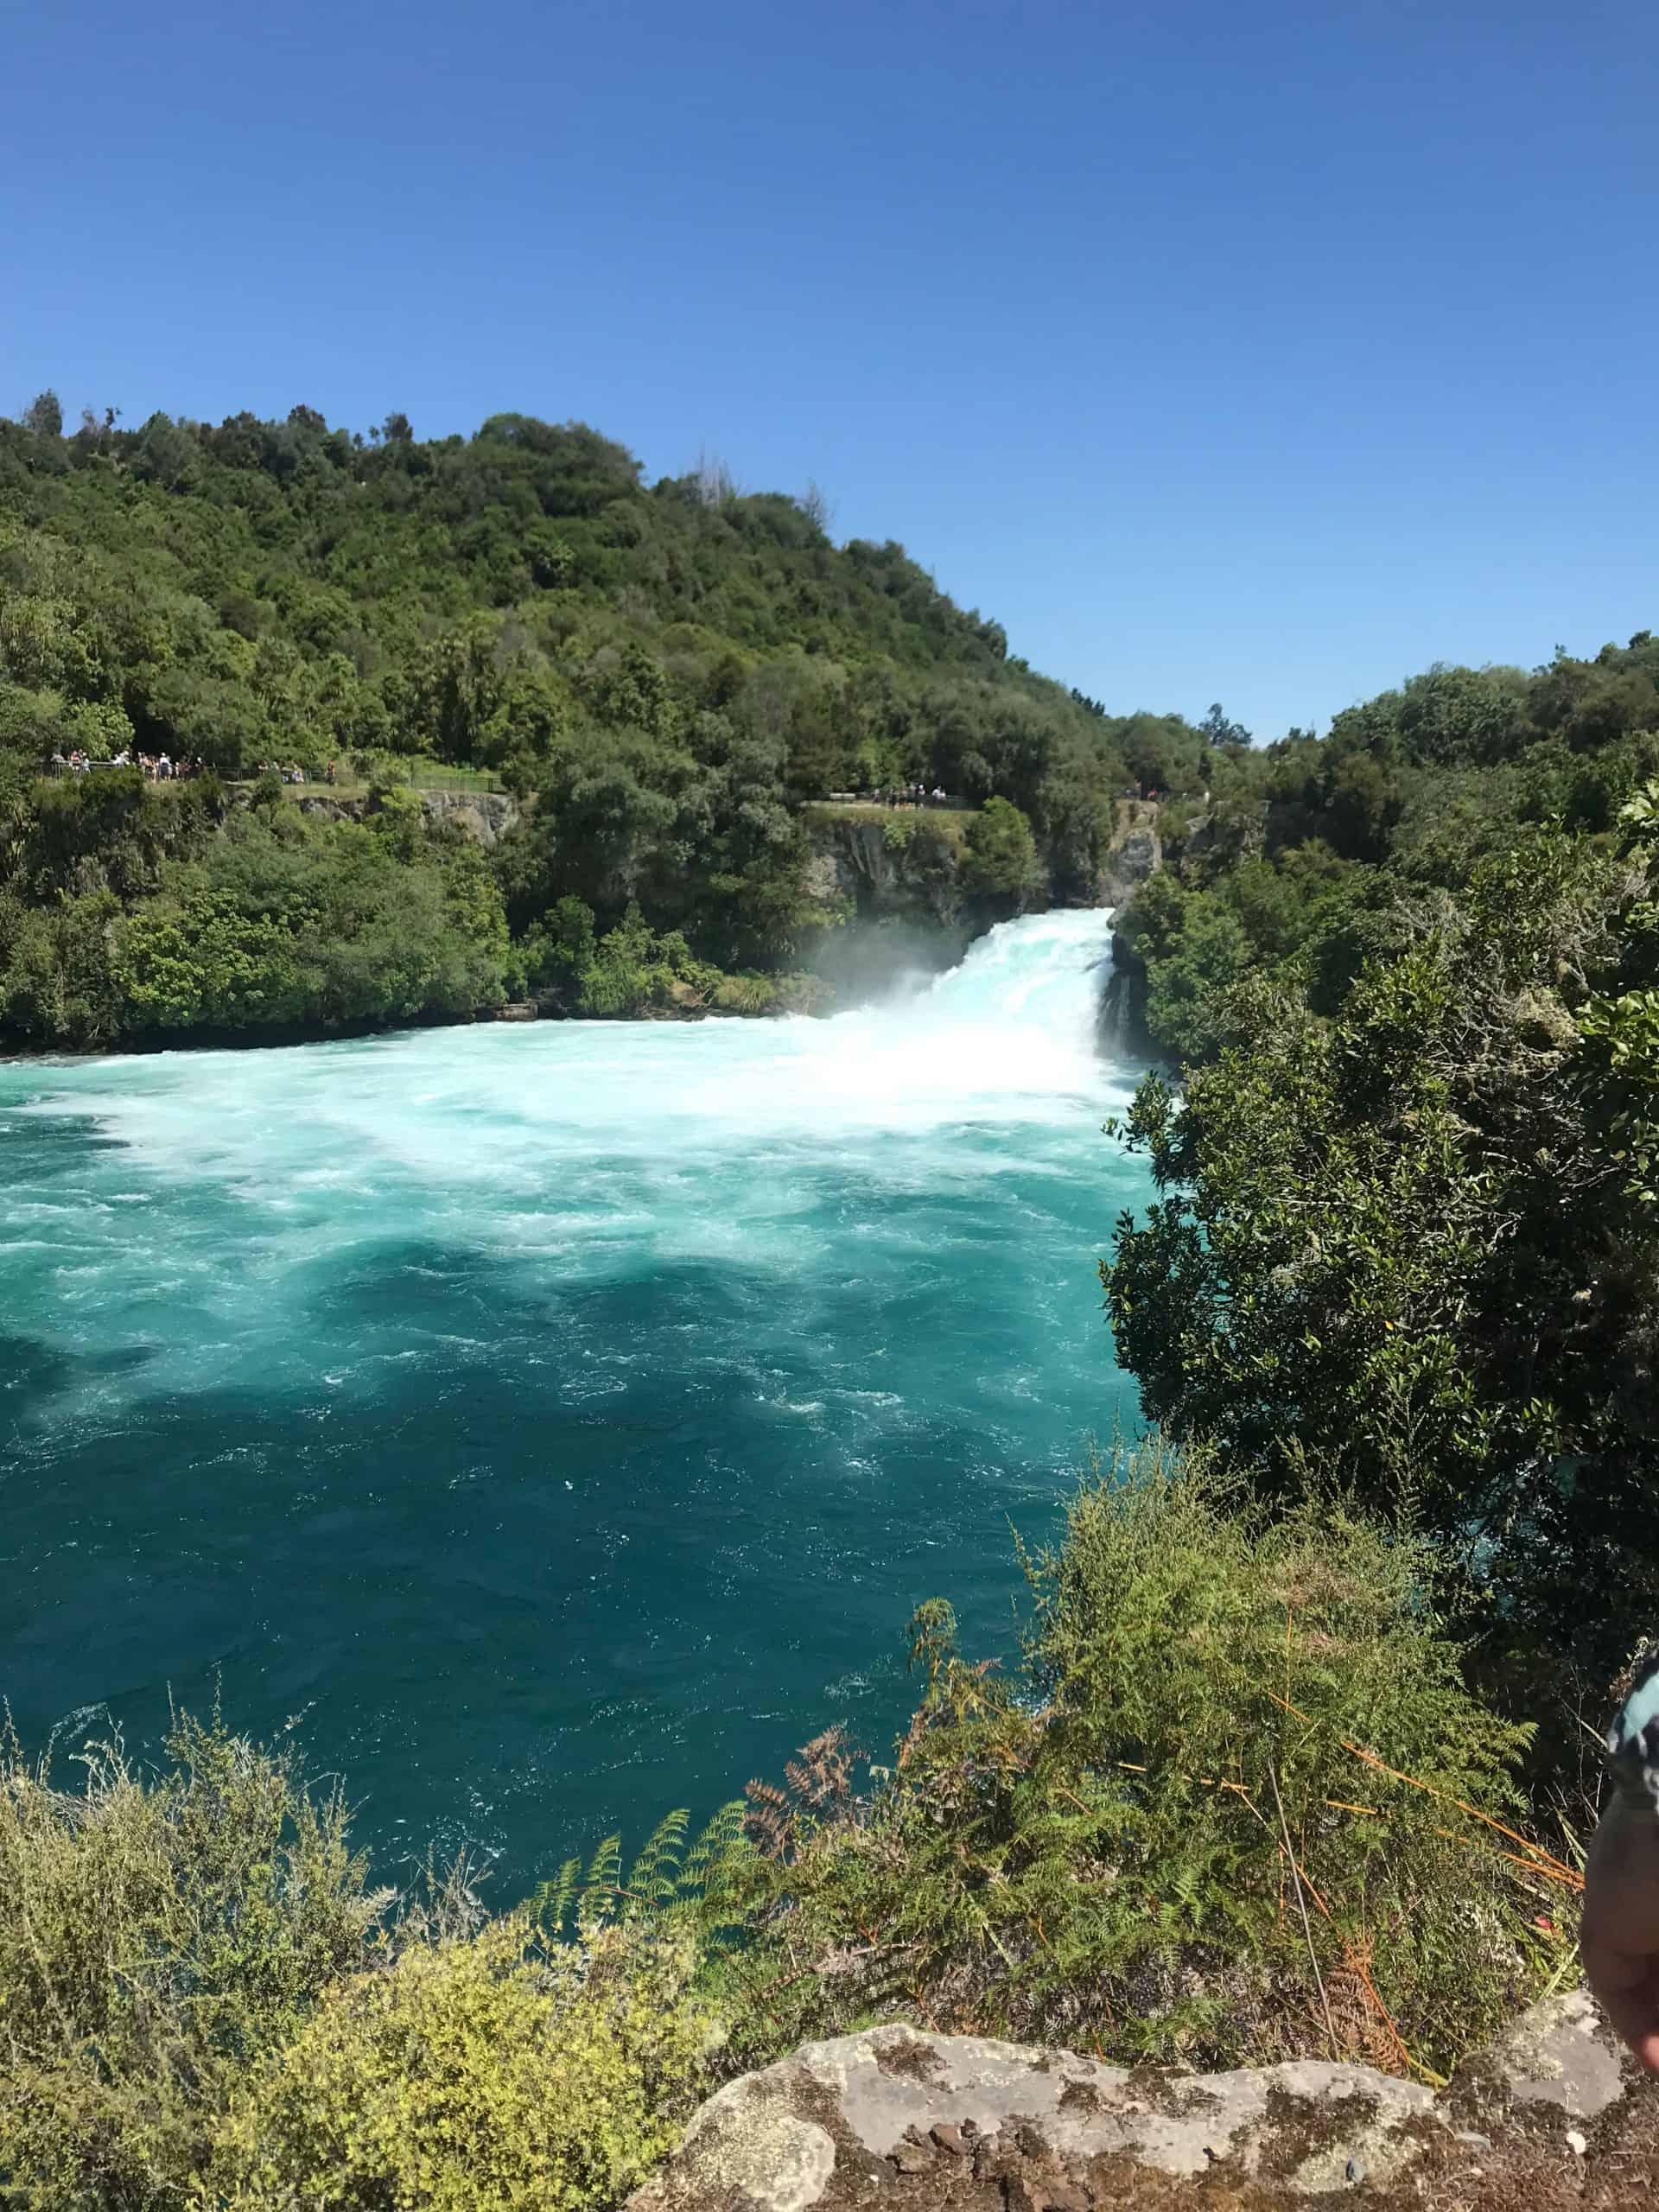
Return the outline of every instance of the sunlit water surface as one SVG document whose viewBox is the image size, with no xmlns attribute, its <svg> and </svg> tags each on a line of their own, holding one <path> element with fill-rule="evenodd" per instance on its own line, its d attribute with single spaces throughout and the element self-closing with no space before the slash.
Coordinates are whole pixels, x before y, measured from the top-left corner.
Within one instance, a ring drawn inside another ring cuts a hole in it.
<svg viewBox="0 0 1659 2212">
<path fill-rule="evenodd" d="M 1135 1072 L 1100 1056 L 1096 1022 L 1107 918 L 1066 912 L 1005 925 L 929 989 L 832 1020 L 451 1029 L 287 1050 L 0 1065 L 0 1688 L 28 1744 L 116 1718 L 133 1744 L 153 1745 L 172 1697 L 269 1734 L 297 1715 L 309 1763 L 342 1774 L 382 1866 L 469 1840 L 499 1853 L 498 1896 L 615 1826 L 635 1834 L 671 1804 L 707 1812 L 832 1719 L 879 1751 L 907 1709 L 901 1630 L 919 1599 L 950 1594 L 973 1650 L 1012 1651 L 1019 1582 L 1009 1527 L 1043 1539 L 1093 1433 L 1135 1419 L 1133 1392 L 1113 1367 L 1095 1270 L 1117 1211 L 1146 1198 L 1144 1173 L 1100 1132 Z"/>
</svg>

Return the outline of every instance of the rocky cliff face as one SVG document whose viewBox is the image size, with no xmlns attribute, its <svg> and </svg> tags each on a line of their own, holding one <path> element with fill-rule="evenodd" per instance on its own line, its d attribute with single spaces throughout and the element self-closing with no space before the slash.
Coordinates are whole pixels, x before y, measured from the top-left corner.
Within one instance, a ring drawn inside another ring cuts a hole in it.
<svg viewBox="0 0 1659 2212">
<path fill-rule="evenodd" d="M 956 963 L 970 942 L 999 918 L 996 906 L 968 895 L 963 882 L 964 813 L 825 804 L 808 806 L 804 815 L 814 850 L 808 882 L 827 919 L 839 914 L 855 926 L 830 932 L 817 963 L 831 984 L 855 997 L 899 958 L 913 966 L 943 968 Z M 1097 884 L 1098 904 L 1118 906 L 1166 861 L 1157 803 L 1127 798 L 1118 803 L 1116 831 Z M 1103 1007 L 1102 1036 L 1116 1052 L 1131 1057 L 1153 1057 L 1144 1027 L 1144 972 L 1124 941 L 1114 937 L 1114 969 Z"/>
<path fill-rule="evenodd" d="M 730 2083 L 702 2107 L 670 2165 L 632 2199 L 628 2212 L 1096 2212 L 1095 2208 L 1143 2208 L 1145 2212 L 1256 2212 L 1337 2202 L 1482 2212 L 1646 2203 L 1659 2171 L 1659 2084 L 1638 2085 L 1587 1996 L 1577 1992 L 1536 2006 L 1503 2044 L 1471 2063 L 1443 2093 L 1362 2066 L 1307 2060 L 1209 2075 L 1128 2072 L 1074 2053 L 889 2026 L 804 2047 L 785 2062 Z"/>
<path fill-rule="evenodd" d="M 808 886 L 829 927 L 814 957 L 813 966 L 837 999 L 855 1004 L 882 987 L 898 969 L 928 972 L 952 967 L 992 918 L 963 897 L 961 877 L 961 816 L 901 810 L 812 808 L 805 817 L 813 848 Z M 889 836 L 889 824 L 905 825 Z"/>
<path fill-rule="evenodd" d="M 1116 906 L 1123 904 L 1139 884 L 1164 865 L 1165 857 L 1160 827 L 1160 808 L 1156 802 L 1129 799 L 1118 802 L 1117 828 L 1102 874 L 1100 891 L 1102 903 Z"/>
<path fill-rule="evenodd" d="M 817 806 L 806 809 L 806 820 L 815 849 L 813 891 L 827 905 L 838 900 L 848 905 L 861 921 L 899 921 L 962 933 L 966 900 L 963 885 L 963 834 L 967 817 L 963 812 Z M 1096 904 L 1119 906 L 1165 861 L 1157 803 L 1128 798 L 1118 803 L 1116 829 L 1096 887 Z"/>
<path fill-rule="evenodd" d="M 497 792 L 480 793 L 426 791 L 422 793 L 423 810 L 429 825 L 454 827 L 486 849 L 493 849 L 519 819 L 519 805 L 508 795 Z"/>
<path fill-rule="evenodd" d="M 423 811 L 429 825 L 450 825 L 486 849 L 493 849 L 519 818 L 519 807 L 509 795 L 503 793 L 429 791 L 420 792 Z M 301 811 L 326 819 L 362 819 L 373 810 L 368 797 L 341 798 L 321 788 L 306 791 L 295 801 Z"/>
<path fill-rule="evenodd" d="M 1103 873 L 1102 900 L 1117 909 L 1125 904 L 1141 883 L 1169 862 L 1161 830 L 1161 809 L 1156 802 L 1130 799 L 1119 802 L 1117 830 Z M 1160 1057 L 1146 1027 L 1146 973 L 1143 963 L 1122 932 L 1115 929 L 1112 938 L 1112 971 L 1103 996 L 1102 1030 L 1120 1056 L 1144 1059 Z"/>
<path fill-rule="evenodd" d="M 902 922 L 958 935 L 962 933 L 961 816 L 872 808 L 859 811 L 810 809 L 807 819 L 815 849 L 810 881 L 813 894 L 828 907 L 839 904 L 866 923 Z"/>
</svg>

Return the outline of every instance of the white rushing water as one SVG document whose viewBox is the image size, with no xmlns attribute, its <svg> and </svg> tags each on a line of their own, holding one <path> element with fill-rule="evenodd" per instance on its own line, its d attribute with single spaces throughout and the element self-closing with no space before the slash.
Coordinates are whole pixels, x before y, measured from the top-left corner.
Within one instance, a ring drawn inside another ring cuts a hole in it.
<svg viewBox="0 0 1659 2212">
<path fill-rule="evenodd" d="M 171 1691 L 200 1704 L 219 1675 L 238 1724 L 263 1730 L 308 1706 L 310 1748 L 423 1839 L 468 1804 L 474 1832 L 528 1866 L 585 1834 L 721 1797 L 842 1712 L 879 1744 L 903 1704 L 899 1631 L 919 1596 L 951 1595 L 971 1639 L 1007 1636 L 1009 1517 L 1039 1536 L 1095 1432 L 1134 1412 L 1101 1321 L 1096 1265 L 1119 1209 L 1145 1196 L 1145 1174 L 1099 1134 L 1135 1075 L 1098 1049 L 1109 917 L 1069 911 L 1004 924 L 947 974 L 833 1020 L 481 1026 L 294 1048 L 0 1065 L 0 1687 L 31 1735 L 103 1700 L 147 1736 Z"/>
<path fill-rule="evenodd" d="M 912 1136 L 944 1125 L 1063 1124 L 1103 1090 L 1096 1031 L 1109 951 L 1109 915 L 1083 909 L 1004 922 L 972 946 L 959 967 L 877 1004 L 827 1020 L 713 1020 L 699 1024 L 584 1022 L 431 1032 L 248 1056 L 223 1051 L 60 1065 L 45 1081 L 28 1063 L 0 1076 L 0 1098 L 35 1091 L 34 1112 L 60 1115 L 71 1102 L 164 1174 L 240 1174 L 255 1191 L 277 1176 L 356 1179 L 370 1164 L 440 1178 L 518 1181 L 538 1173 L 543 1143 L 566 1154 L 655 1153 L 661 1144 L 738 1148 L 783 1139 L 873 1144 L 882 1133 Z"/>
</svg>

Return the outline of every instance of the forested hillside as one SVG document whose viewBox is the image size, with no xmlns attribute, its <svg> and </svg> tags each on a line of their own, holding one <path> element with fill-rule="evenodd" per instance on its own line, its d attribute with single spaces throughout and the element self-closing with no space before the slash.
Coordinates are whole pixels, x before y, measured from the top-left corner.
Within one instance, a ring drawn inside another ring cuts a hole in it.
<svg viewBox="0 0 1659 2212">
<path fill-rule="evenodd" d="M 1201 789 L 1205 739 L 1175 717 L 1108 715 L 1010 658 L 999 626 L 957 608 L 897 544 L 833 543 L 819 499 L 739 494 L 718 468 L 645 486 L 633 456 L 588 427 L 500 415 L 471 437 L 421 442 L 397 415 L 365 440 L 298 406 L 280 423 L 239 415 L 215 428 L 157 416 L 133 431 L 89 418 L 70 436 L 50 393 L 0 432 L 0 1032 L 30 1042 L 87 1042 L 467 1014 L 538 988 L 588 1011 L 642 1011 L 682 985 L 702 1001 L 766 1006 L 830 918 L 807 896 L 808 849 L 797 802 L 832 791 L 921 784 L 976 804 L 999 797 L 1028 818 L 1037 852 L 991 834 L 980 887 L 987 899 L 1090 899 L 1124 785 Z M 524 819 L 493 862 L 427 828 L 409 789 L 468 769 L 524 801 Z M 328 778 L 372 791 L 365 821 L 302 820 L 282 773 Z M 38 779 L 76 753 L 201 764 L 187 781 L 149 783 L 136 767 Z"/>
<path fill-rule="evenodd" d="M 1166 1195 L 1148 1219 L 1122 1224 L 1105 1277 L 1121 1359 L 1137 1375 L 1147 1414 L 1272 1497 L 1300 1495 L 1310 1469 L 1433 1534 L 1443 1595 L 1481 1637 L 1521 1711 L 1567 1726 L 1571 1682 L 1604 1684 L 1653 1619 L 1659 1576 L 1659 645 L 1645 632 L 1586 661 L 1560 652 L 1541 671 L 1436 669 L 1337 717 L 1326 740 L 1297 738 L 1231 761 L 1225 797 L 1200 814 L 1166 813 L 1174 866 L 1142 885 L 1118 925 L 1144 976 L 1148 1026 L 1185 1080 L 1149 1079 L 1129 1120 Z"/>
</svg>

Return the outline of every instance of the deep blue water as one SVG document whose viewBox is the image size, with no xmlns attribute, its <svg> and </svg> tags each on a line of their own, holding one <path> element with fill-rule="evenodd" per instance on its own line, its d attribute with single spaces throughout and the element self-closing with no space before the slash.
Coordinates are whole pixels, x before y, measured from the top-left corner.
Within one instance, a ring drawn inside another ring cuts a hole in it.
<svg viewBox="0 0 1659 2212">
<path fill-rule="evenodd" d="M 1106 918 L 1066 913 L 1006 925 L 931 989 L 829 1022 L 489 1027 L 287 1050 L 0 1066 L 0 1687 L 27 1744 L 118 1719 L 132 1744 L 154 1744 L 172 1697 L 268 1736 L 294 1719 L 312 1766 L 343 1774 L 381 1871 L 469 1840 L 500 1854 L 500 1897 L 617 1826 L 633 1839 L 673 1804 L 705 1814 L 833 1719 L 880 1754 L 908 1710 L 902 1630 L 920 1599 L 950 1596 L 972 1650 L 1011 1652 L 1019 1586 L 1009 1529 L 1045 1537 L 1094 1433 L 1135 1419 L 1133 1391 L 1114 1368 L 1094 1270 L 1120 1208 L 1145 1199 L 1145 1176 L 1099 1130 L 1134 1074 L 1098 1057 L 1093 1027 Z"/>
</svg>

